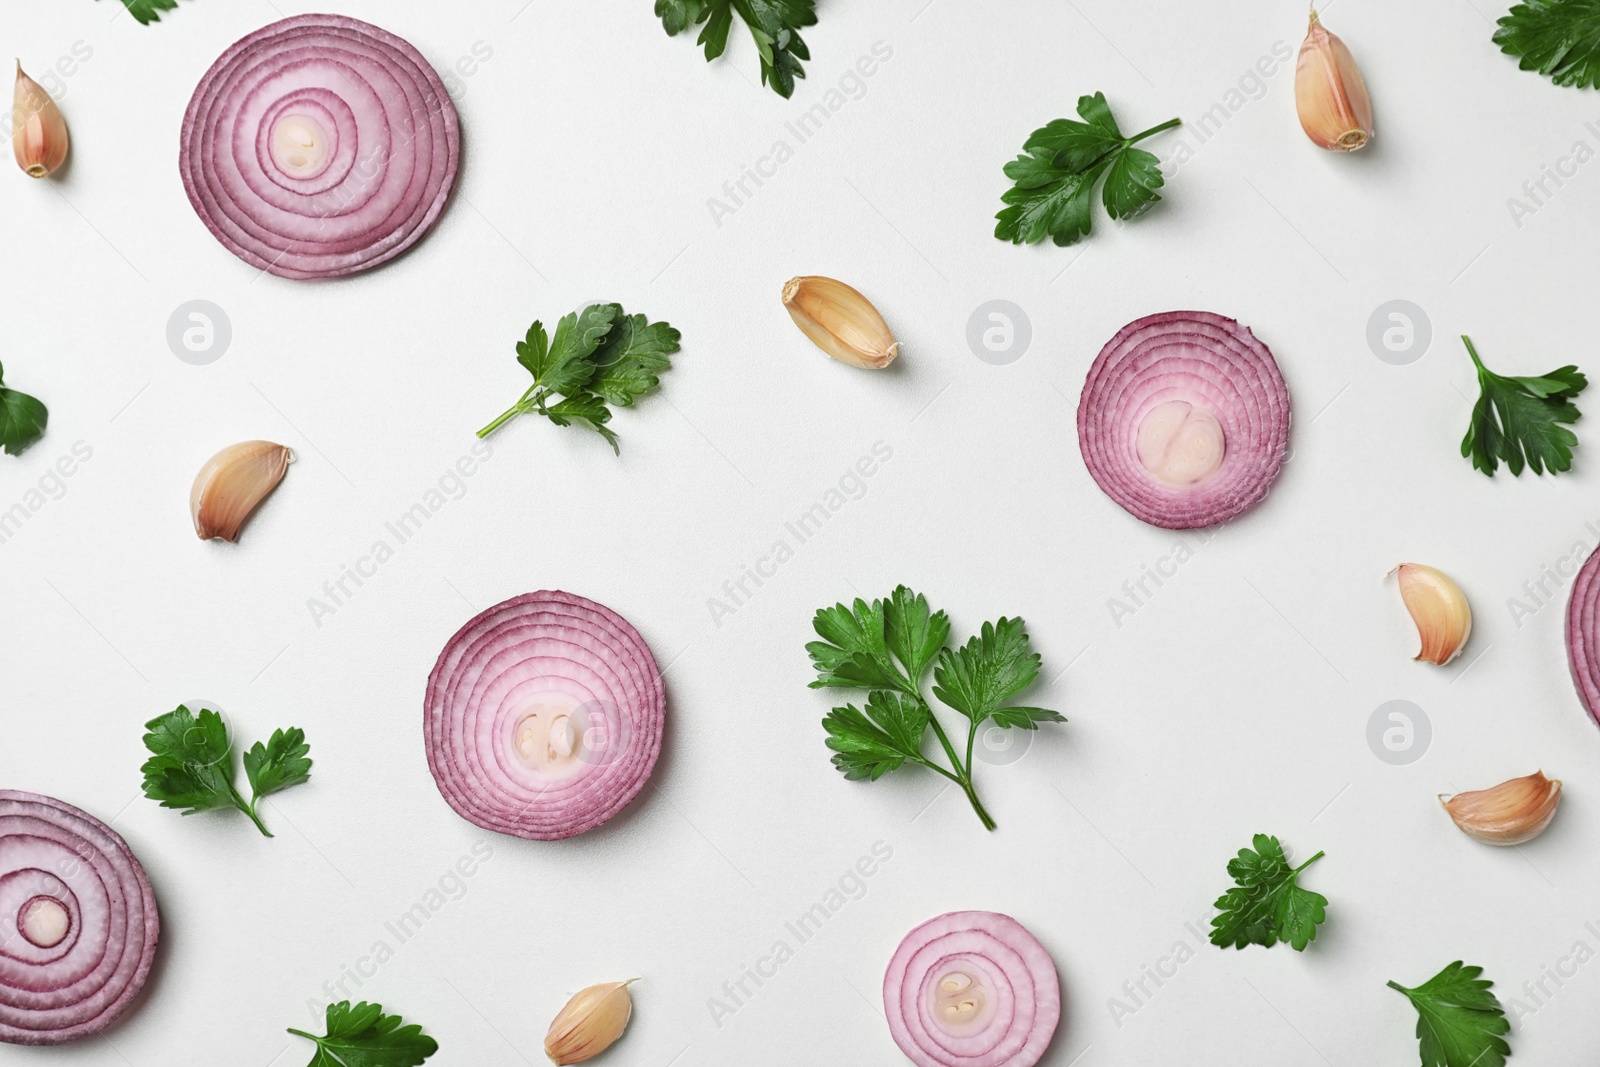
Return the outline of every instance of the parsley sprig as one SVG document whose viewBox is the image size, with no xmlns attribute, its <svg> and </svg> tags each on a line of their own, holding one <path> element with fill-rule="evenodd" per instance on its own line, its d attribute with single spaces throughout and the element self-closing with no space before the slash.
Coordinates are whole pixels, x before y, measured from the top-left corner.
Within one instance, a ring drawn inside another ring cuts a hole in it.
<svg viewBox="0 0 1600 1067">
<path fill-rule="evenodd" d="M 326 1036 L 319 1036 L 289 1027 L 286 1032 L 314 1041 L 318 1049 L 308 1067 L 417 1067 L 438 1050 L 437 1041 L 423 1034 L 420 1024 L 402 1025 L 404 1019 L 397 1015 L 385 1015 L 381 1005 L 363 1002 L 353 1006 L 347 1001 L 329 1005 L 326 1011 Z"/>
<path fill-rule="evenodd" d="M 140 24 L 147 25 L 159 21 L 161 12 L 175 10 L 178 6 L 176 0 L 122 0 L 125 7 Z"/>
<path fill-rule="evenodd" d="M 1459 960 L 1450 964 L 1430 980 L 1415 989 L 1406 988 L 1391 980 L 1387 985 L 1407 996 L 1419 1014 L 1416 1032 L 1419 1041 L 1422 1067 L 1503 1067 L 1512 1050 L 1504 1036 L 1512 1029 L 1500 1002 L 1490 990 L 1494 983 L 1479 978 L 1483 968 L 1465 965 Z"/>
<path fill-rule="evenodd" d="M 657 0 L 655 10 L 669 36 L 675 36 L 695 25 L 703 26 L 696 42 L 703 47 L 707 63 L 724 54 L 735 14 L 747 25 L 761 57 L 762 82 L 786 99 L 792 95 L 796 78 L 805 78 L 802 62 L 811 59 L 808 48 L 800 36 L 798 29 L 816 24 L 815 0 Z"/>
<path fill-rule="evenodd" d="M 1291 944 L 1296 951 L 1303 951 L 1316 936 L 1316 927 L 1325 921 L 1328 899 L 1298 885 L 1299 874 L 1326 854 L 1320 851 L 1297 867 L 1291 868 L 1278 838 L 1258 833 L 1253 839 L 1253 849 L 1243 849 L 1227 864 L 1227 872 L 1237 883 L 1214 902 L 1220 913 L 1212 920 L 1211 942 L 1220 947 L 1241 949 L 1251 944 L 1271 947 L 1281 941 Z"/>
<path fill-rule="evenodd" d="M 1032 649 L 1022 619 L 1003 618 L 983 625 L 980 634 L 955 650 L 946 647 L 951 627 L 944 611 L 932 612 L 926 598 L 901 585 L 887 599 L 819 609 L 812 624 L 821 640 L 806 645 L 818 675 L 811 688 L 856 688 L 870 691 L 862 708 L 851 705 L 832 709 L 823 722 L 834 766 L 850 780 L 876 780 L 910 762 L 929 768 L 960 786 L 986 829 L 993 830 L 996 824 L 977 796 L 972 778 L 974 745 L 979 727 L 988 722 L 1002 728 L 1037 729 L 1041 723 L 1067 721 L 1055 711 L 1006 703 L 1035 681 L 1042 661 Z M 934 671 L 933 694 L 969 721 L 964 761 L 921 691 L 928 670 Z M 947 767 L 923 755 L 923 739 L 930 728 L 949 763 Z"/>
<path fill-rule="evenodd" d="M 1571 403 L 1588 385 L 1586 376 L 1571 364 L 1537 377 L 1507 377 L 1487 370 L 1468 336 L 1461 337 L 1476 368 L 1481 394 L 1474 408 L 1469 429 L 1461 445 L 1461 455 L 1470 456 L 1474 467 L 1492 478 L 1503 459 L 1514 477 L 1520 475 L 1525 465 L 1541 476 L 1547 467 L 1552 474 L 1569 471 L 1577 438 L 1566 426 L 1579 420 L 1581 412 Z"/>
<path fill-rule="evenodd" d="M 659 385 L 659 373 L 670 367 L 670 356 L 680 350 L 680 333 L 665 322 L 650 323 L 645 315 L 627 315 L 619 304 L 595 304 L 561 318 L 551 339 L 540 321 L 535 321 L 516 348 L 518 361 L 535 379 L 517 402 L 476 434 L 484 438 L 519 414 L 540 414 L 563 428 L 577 422 L 593 427 L 619 455 L 618 437 L 607 425 L 612 415 L 609 404 L 627 407 Z"/>
<path fill-rule="evenodd" d="M 1507 54 L 1517 58 L 1521 70 L 1535 70 L 1548 77 L 1558 86 L 1600 88 L 1600 0 L 1524 0 L 1499 19 L 1493 41 Z"/>
<path fill-rule="evenodd" d="M 217 712 L 203 708 L 197 716 L 182 704 L 173 711 L 148 722 L 143 742 L 152 755 L 142 766 L 145 796 L 186 814 L 231 807 L 246 814 L 265 837 L 272 837 L 257 814 L 258 801 L 263 797 L 309 780 L 312 765 L 302 729 L 275 730 L 265 746 L 259 741 L 244 754 L 243 762 L 253 795 L 247 803 L 236 787 L 233 751 L 226 725 Z"/>
<path fill-rule="evenodd" d="M 1005 166 L 1005 174 L 1016 184 L 1001 197 L 1008 206 L 997 215 L 996 237 L 1016 244 L 1035 243 L 1049 235 L 1059 247 L 1072 244 L 1091 233 L 1094 189 L 1103 176 L 1102 202 L 1108 215 L 1115 220 L 1135 218 L 1161 199 L 1157 191 L 1164 183 L 1157 156 L 1133 145 L 1153 135 L 1182 124 L 1178 117 L 1127 138 L 1122 134 L 1102 93 L 1080 97 L 1077 110 L 1083 122 L 1061 118 L 1035 131 L 1024 145 L 1024 154 Z"/>
<path fill-rule="evenodd" d="M 43 436 L 48 418 L 48 412 L 44 404 L 32 396 L 3 386 L 4 370 L 0 365 L 0 446 L 7 455 L 19 455 Z"/>
</svg>

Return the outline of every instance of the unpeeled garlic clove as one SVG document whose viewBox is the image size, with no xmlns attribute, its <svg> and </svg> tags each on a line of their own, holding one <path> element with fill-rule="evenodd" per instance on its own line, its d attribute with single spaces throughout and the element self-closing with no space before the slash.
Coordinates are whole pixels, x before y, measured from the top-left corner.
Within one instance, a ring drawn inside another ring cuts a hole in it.
<svg viewBox="0 0 1600 1067">
<path fill-rule="evenodd" d="M 874 370 L 886 368 L 898 356 L 900 347 L 882 316 L 866 297 L 848 284 L 822 276 L 803 276 L 791 279 L 783 288 L 783 303 L 794 321 L 815 344 L 833 358 L 855 367 Z"/>
<path fill-rule="evenodd" d="M 1547 779 L 1542 770 L 1528 776 L 1510 780 L 1488 789 L 1457 794 L 1453 797 L 1440 796 L 1440 800 L 1458 827 L 1475 840 L 1497 846 L 1517 845 L 1533 839 L 1543 833 L 1555 815 L 1561 797 L 1562 781 Z"/>
<path fill-rule="evenodd" d="M 1308 137 L 1321 148 L 1352 153 L 1364 147 L 1374 134 L 1372 106 L 1364 79 L 1350 51 L 1341 39 L 1326 29 L 1313 8 L 1307 35 L 1299 53 L 1295 81 L 1296 104 L 1301 124 Z"/>
<path fill-rule="evenodd" d="M 585 1062 L 605 1051 L 622 1035 L 631 1016 L 632 1002 L 628 987 L 633 980 L 591 986 L 574 995 L 552 1022 L 545 1041 L 546 1054 L 557 1067 Z"/>
<path fill-rule="evenodd" d="M 1438 665 L 1447 664 L 1460 653 L 1471 633 L 1472 615 L 1466 596 L 1456 583 L 1441 571 L 1427 565 L 1401 564 L 1396 570 L 1401 596 L 1418 629 L 1422 647 L 1415 658 Z"/>
<path fill-rule="evenodd" d="M 69 137 L 63 116 L 54 100 L 40 85 L 24 73 L 18 61 L 14 95 L 12 138 L 15 158 L 22 170 L 31 177 L 42 178 L 54 173 L 65 161 L 69 146 Z"/>
<path fill-rule="evenodd" d="M 214 455 L 197 474 L 191 492 L 191 511 L 197 535 L 203 540 L 218 538 L 230 542 L 236 542 L 241 527 L 259 505 L 281 481 L 294 457 L 290 448 L 271 442 L 256 440 L 231 445 Z"/>
</svg>

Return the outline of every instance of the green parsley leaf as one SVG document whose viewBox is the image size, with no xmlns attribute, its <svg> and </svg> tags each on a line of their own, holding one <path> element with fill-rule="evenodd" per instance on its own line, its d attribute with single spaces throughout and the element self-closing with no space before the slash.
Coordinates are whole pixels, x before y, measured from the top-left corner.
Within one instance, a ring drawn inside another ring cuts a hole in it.
<svg viewBox="0 0 1600 1067">
<path fill-rule="evenodd" d="M 1461 337 L 1476 367 L 1481 394 L 1475 405 L 1469 429 L 1461 445 L 1461 455 L 1471 457 L 1474 468 L 1492 477 L 1503 459 L 1513 476 L 1519 476 L 1525 465 L 1541 476 L 1547 468 L 1553 474 L 1570 471 L 1573 450 L 1579 441 L 1567 427 L 1582 417 L 1572 402 L 1588 385 L 1586 376 L 1571 364 L 1539 377 L 1508 377 L 1493 373 L 1484 366 L 1468 336 Z"/>
<path fill-rule="evenodd" d="M 362 1002 L 353 1006 L 348 1001 L 330 1005 L 326 1010 L 326 1036 L 318 1036 L 290 1027 L 287 1032 L 315 1042 L 317 1051 L 307 1067 L 417 1067 L 439 1050 L 437 1041 L 422 1034 L 419 1024 L 402 1025 L 403 1021 L 399 1015 L 385 1015 L 381 1005 Z"/>
<path fill-rule="evenodd" d="M 296 728 L 275 730 L 265 747 L 259 740 L 243 757 L 243 763 L 254 795 L 260 797 L 303 783 L 309 779 L 313 761 L 307 758 L 309 751 L 303 730 Z"/>
<path fill-rule="evenodd" d="M 829 735 L 826 745 L 835 752 L 831 762 L 850 780 L 875 780 L 903 765 L 906 759 L 920 760 L 921 740 L 928 724 L 929 709 L 918 701 L 895 693 L 875 691 L 870 694 L 864 712 L 853 705 L 833 709 L 823 721 Z"/>
<path fill-rule="evenodd" d="M 613 304 L 587 306 L 582 312 L 569 314 L 559 321 L 553 340 L 541 349 L 535 346 L 535 331 L 543 335 L 542 323 L 537 322 L 530 328 L 528 344 L 518 344 L 518 359 L 532 374 L 537 385 L 557 395 L 569 395 L 586 386 L 594 376 L 595 368 L 591 357 L 610 332 L 620 307 Z"/>
<path fill-rule="evenodd" d="M 141 767 L 145 796 L 187 814 L 231 807 L 245 813 L 265 837 L 271 837 L 255 810 L 261 797 L 307 780 L 313 762 L 306 758 L 309 749 L 301 729 L 277 730 L 266 747 L 258 742 L 243 758 L 253 797 L 247 803 L 236 789 L 233 750 L 224 721 L 214 710 L 202 709 L 197 716 L 184 705 L 147 723 L 143 743 L 152 755 Z"/>
<path fill-rule="evenodd" d="M 976 795 L 972 778 L 974 745 L 979 725 L 987 720 L 998 727 L 1036 730 L 1042 723 L 1066 721 L 1059 713 L 1042 708 L 1001 706 L 1037 678 L 1041 660 L 1031 650 L 1022 621 L 1003 618 L 996 624 L 985 624 L 980 635 L 953 653 L 946 647 L 951 628 L 945 612 L 932 610 L 926 598 L 901 585 L 885 600 L 860 600 L 818 610 L 812 624 L 819 638 L 805 646 L 818 675 L 811 688 L 856 688 L 870 691 L 864 708 L 851 704 L 832 709 L 823 721 L 834 766 L 849 780 L 876 780 L 910 762 L 925 766 L 960 786 L 987 830 L 996 826 Z M 922 693 L 930 668 L 936 676 L 935 695 L 968 718 L 968 735 L 964 761 Z M 923 740 L 931 729 L 948 763 L 943 765 L 922 755 Z"/>
<path fill-rule="evenodd" d="M 1504 1036 L 1512 1029 L 1500 1002 L 1490 991 L 1493 983 L 1479 978 L 1483 968 L 1465 965 L 1459 959 L 1445 967 L 1442 971 L 1420 987 L 1409 989 L 1390 980 L 1386 985 L 1408 996 L 1419 1015 L 1416 1033 L 1419 1040 L 1422 1067 L 1503 1067 L 1511 1049 Z"/>
<path fill-rule="evenodd" d="M 985 623 L 979 635 L 954 652 L 942 650 L 935 672 L 934 695 L 978 724 L 993 716 L 1004 702 L 1030 685 L 1037 676 L 1041 661 L 1039 655 L 1033 652 L 1022 620 L 1002 618 L 996 623 Z"/>
<path fill-rule="evenodd" d="M 655 11 L 668 35 L 674 36 L 695 25 L 703 25 L 697 40 L 709 62 L 718 58 L 725 52 L 735 14 L 746 24 L 760 56 L 763 83 L 786 99 L 793 94 L 795 79 L 805 77 L 803 63 L 812 57 L 798 30 L 816 24 L 815 0 L 656 0 Z"/>
<path fill-rule="evenodd" d="M 625 315 L 619 306 L 613 305 L 617 313 L 613 328 L 591 358 L 597 372 L 588 387 L 607 403 L 623 407 L 632 406 L 636 399 L 659 387 L 659 373 L 670 367 L 670 356 L 680 350 L 681 333 L 665 322 L 649 323 L 645 315 Z"/>
<path fill-rule="evenodd" d="M 144 743 L 152 755 L 142 766 L 145 795 L 167 807 L 181 810 L 186 814 L 244 804 L 232 784 L 234 770 L 226 726 L 216 712 L 203 708 L 197 717 L 181 704 L 174 711 L 147 722 Z"/>
<path fill-rule="evenodd" d="M 1251 943 L 1269 947 L 1281 941 L 1290 943 L 1295 950 L 1303 951 L 1316 936 L 1316 927 L 1325 921 L 1327 898 L 1298 886 L 1298 875 L 1324 855 L 1322 851 L 1292 870 L 1277 838 L 1258 833 L 1253 839 L 1254 850 L 1242 849 L 1226 868 L 1236 884 L 1213 904 L 1221 913 L 1212 919 L 1211 943 L 1240 950 Z"/>
<path fill-rule="evenodd" d="M 1014 185 L 1001 196 L 1008 206 L 997 215 L 996 237 L 1016 244 L 1035 243 L 1049 237 L 1062 247 L 1091 234 L 1094 187 L 1105 177 L 1101 200 L 1110 218 L 1119 220 L 1137 217 L 1161 199 L 1157 191 L 1164 183 L 1157 157 L 1132 145 L 1180 123 L 1178 118 L 1127 138 L 1122 134 L 1102 93 L 1079 98 L 1078 113 L 1084 121 L 1061 119 L 1035 131 L 1024 144 L 1024 153 L 1003 168 Z"/>
<path fill-rule="evenodd" d="M 540 414 L 563 428 L 579 422 L 596 430 L 619 455 L 618 437 L 607 425 L 612 415 L 609 404 L 627 407 L 659 386 L 659 373 L 670 367 L 670 356 L 680 349 L 680 333 L 665 322 L 650 323 L 644 315 L 627 315 L 619 304 L 593 304 L 560 320 L 552 339 L 541 322 L 536 320 L 516 347 L 518 361 L 535 379 L 518 402 L 477 433 L 481 439 L 520 414 Z"/>
<path fill-rule="evenodd" d="M 949 620 L 943 611 L 931 612 L 926 598 L 902 585 L 895 589 L 889 600 L 884 603 L 885 645 L 904 669 L 910 679 L 920 679 L 945 647 L 950 631 Z"/>
<path fill-rule="evenodd" d="M 160 20 L 160 12 L 174 10 L 178 7 L 176 0 L 122 0 L 125 7 L 140 24 L 147 25 Z"/>
<path fill-rule="evenodd" d="M 1523 0 L 1498 21 L 1493 41 L 1507 54 L 1519 59 L 1519 69 L 1539 71 L 1559 86 L 1600 88 L 1600 0 Z"/>
<path fill-rule="evenodd" d="M 0 366 L 0 446 L 7 455 L 19 455 L 43 436 L 48 418 L 48 413 L 44 404 L 32 396 L 3 387 L 4 368 Z"/>
</svg>

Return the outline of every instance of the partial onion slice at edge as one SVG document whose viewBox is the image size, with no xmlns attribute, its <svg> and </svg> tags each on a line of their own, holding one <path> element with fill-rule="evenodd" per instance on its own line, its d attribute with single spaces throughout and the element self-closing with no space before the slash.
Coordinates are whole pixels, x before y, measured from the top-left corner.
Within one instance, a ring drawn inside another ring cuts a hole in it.
<svg viewBox="0 0 1600 1067">
<path fill-rule="evenodd" d="M 123 839 L 105 824 L 70 804 L 37 794 L 0 789 L 0 1042 L 28 1045 L 58 1045 L 97 1034 L 117 1019 L 141 992 L 152 966 L 160 931 L 159 913 L 148 876 Z"/>
</svg>

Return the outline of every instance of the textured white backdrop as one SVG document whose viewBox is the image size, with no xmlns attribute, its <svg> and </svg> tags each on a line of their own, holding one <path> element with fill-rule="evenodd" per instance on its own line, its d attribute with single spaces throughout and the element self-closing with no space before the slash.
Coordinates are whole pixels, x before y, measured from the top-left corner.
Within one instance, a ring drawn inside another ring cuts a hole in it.
<svg viewBox="0 0 1600 1067">
<path fill-rule="evenodd" d="M 226 44 L 282 15 L 325 8 L 289 0 L 197 0 L 144 29 L 108 0 L 9 0 L 0 42 L 37 73 L 81 42 L 93 52 L 63 83 L 74 159 L 60 182 L 0 181 L 6 380 L 49 403 L 49 435 L 21 459 L 0 459 L 0 509 L 10 507 L 80 440 L 93 455 L 0 551 L 0 783 L 59 796 L 111 821 L 147 865 L 163 908 L 163 947 L 146 1001 L 104 1041 L 0 1054 L 5 1063 L 261 1067 L 306 1062 L 307 1008 L 475 847 L 491 857 L 375 975 L 345 988 L 426 1025 L 445 1065 L 540 1062 L 543 1030 L 568 993 L 591 982 L 642 975 L 619 1065 L 900 1064 L 877 1003 L 883 965 L 906 930 L 945 909 L 999 909 L 1030 926 L 1057 958 L 1068 1005 L 1048 1064 L 1414 1064 L 1413 1011 L 1384 981 L 1416 984 L 1459 956 L 1484 966 L 1508 999 L 1594 934 L 1599 736 L 1576 702 L 1564 663 L 1561 598 L 1516 625 L 1506 600 L 1600 527 L 1593 425 L 1571 477 L 1487 481 L 1456 454 L 1473 382 L 1456 334 L 1470 332 L 1493 367 L 1524 374 L 1594 360 L 1593 231 L 1600 222 L 1600 168 L 1585 166 L 1518 228 L 1506 201 L 1581 140 L 1600 147 L 1598 98 L 1518 71 L 1488 40 L 1503 1 L 1338 2 L 1326 20 L 1356 51 L 1377 102 L 1377 142 L 1355 159 L 1315 151 L 1297 128 L 1288 69 L 1228 98 L 1259 59 L 1303 36 L 1303 3 L 823 0 L 807 79 L 789 103 L 758 87 L 747 42 L 709 69 L 688 39 L 667 40 L 644 0 L 343 0 L 332 7 L 404 35 L 441 69 L 490 50 L 459 86 L 465 160 L 456 196 L 435 232 L 399 263 L 335 285 L 260 277 L 217 245 L 190 210 L 176 172 L 177 131 L 192 86 Z M 670 734 L 652 786 L 614 826 L 562 844 L 487 837 L 451 813 L 428 777 L 419 731 L 424 678 L 444 640 L 478 608 L 547 586 L 595 597 L 634 621 L 668 669 Z M 1294 454 L 1268 503 L 1210 541 L 1141 526 L 1097 491 L 1077 455 L 1073 414 L 1087 363 L 1119 326 L 1175 307 L 1214 310 L 1248 323 L 1278 356 L 1295 401 Z M 829 767 L 803 645 L 816 607 L 904 582 L 924 590 L 964 633 L 1000 613 L 1025 616 L 1050 678 L 1032 697 L 1070 716 L 1013 766 L 979 769 L 994 835 L 930 773 L 850 785 Z M 685 347 L 660 396 L 618 415 L 622 460 L 591 435 L 526 419 L 502 432 L 467 488 L 319 627 L 306 603 L 424 496 L 525 384 L 511 347 L 528 324 L 592 299 L 614 299 L 681 328 Z M 1007 162 L 1031 131 L 1101 89 L 1129 130 L 1184 117 L 1153 149 L 1193 148 L 1156 213 L 1070 249 L 1016 249 L 989 236 Z M 298 723 L 317 759 L 314 781 L 267 803 L 268 842 L 238 816 L 181 817 L 139 797 L 142 722 L 194 698 L 219 703 L 245 742 Z M 1230 855 L 1259 830 L 1325 857 L 1307 879 L 1333 903 L 1309 952 L 1200 948 L 1132 1014 L 1115 1019 L 1107 1000 L 1206 925 Z M 809 348 L 779 306 L 780 284 L 798 272 L 842 276 L 875 297 L 906 347 L 891 374 L 855 373 Z M 219 446 L 255 436 L 291 444 L 301 458 L 237 547 L 195 541 L 185 507 L 193 472 Z M 1539 768 L 1567 780 L 1568 800 L 1548 835 L 1522 850 L 1489 850 L 1457 834 L 1432 798 Z M 1415 635 L 1384 572 L 1403 559 L 1439 565 L 1460 579 L 1479 611 L 1468 656 L 1444 671 L 1409 662 Z M 707 604 L 878 441 L 893 458 L 747 602 L 716 625 Z M 1515 1032 L 1516 1063 L 1570 1063 L 1600 1040 L 1600 964 L 1588 963 Z M 720 1027 L 708 1006 L 877 843 L 893 857 Z M 1367 718 L 1389 699 L 1413 700 L 1433 722 L 1432 750 L 1410 767 L 1386 766 L 1367 749 Z M 235 333 L 220 363 L 190 367 L 167 350 L 167 316 L 197 297 L 224 307 Z M 1435 343 L 1413 366 L 1382 364 L 1364 340 L 1369 314 L 1395 297 L 1426 309 Z M 964 340 L 969 314 L 995 297 L 1026 309 L 1034 343 L 1013 366 L 980 363 Z M 893 54 L 807 143 L 785 129 L 877 47 Z M 1157 595 L 1115 626 L 1107 600 L 1183 539 L 1194 553 Z M 735 213 L 716 220 L 707 202 L 785 139 L 794 153 Z M 1241 106 L 1202 144 L 1193 122 L 1229 101 Z"/>
</svg>

